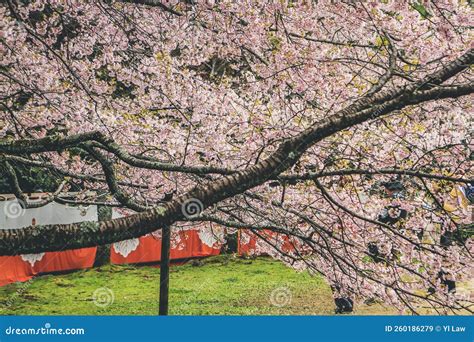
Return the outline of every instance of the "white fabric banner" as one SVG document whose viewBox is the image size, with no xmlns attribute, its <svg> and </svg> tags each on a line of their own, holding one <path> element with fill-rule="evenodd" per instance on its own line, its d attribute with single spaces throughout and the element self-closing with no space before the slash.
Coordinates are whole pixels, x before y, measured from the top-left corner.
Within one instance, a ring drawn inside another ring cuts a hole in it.
<svg viewBox="0 0 474 342">
<path fill-rule="evenodd" d="M 15 198 L 14 200 L 0 201 L 0 229 L 17 229 L 26 227 L 33 224 L 37 225 L 58 224 L 67 224 L 88 221 L 98 221 L 97 206 L 68 206 L 53 202 L 39 208 L 23 209 Z"/>
<path fill-rule="evenodd" d="M 76 207 L 64 205 L 53 202 L 39 208 L 23 209 L 17 199 L 0 201 L 0 229 L 19 229 L 33 225 L 62 224 L 67 224 L 88 221 L 98 221 L 97 206 L 89 206 L 85 207 L 81 206 Z M 24 254 L 20 256 L 23 260 L 30 263 L 32 267 L 44 257 L 45 253 L 40 253 L 36 254 Z"/>
</svg>

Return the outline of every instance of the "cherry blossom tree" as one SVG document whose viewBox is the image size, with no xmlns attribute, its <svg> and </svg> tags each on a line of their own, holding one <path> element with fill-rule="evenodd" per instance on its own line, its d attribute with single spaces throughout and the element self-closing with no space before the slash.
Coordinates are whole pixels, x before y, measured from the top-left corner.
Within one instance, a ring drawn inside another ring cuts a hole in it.
<svg viewBox="0 0 474 342">
<path fill-rule="evenodd" d="M 414 314 L 427 307 L 441 313 L 472 311 L 472 298 L 453 293 L 455 284 L 472 276 L 472 220 L 473 183 L 472 102 L 473 84 L 472 9 L 467 1 L 198 1 L 168 1 L 146 0 L 101 1 L 8 0 L 1 5 L 0 128 L 0 157 L 1 173 L 24 208 L 46 204 L 51 201 L 76 204 L 101 204 L 131 208 L 136 214 L 110 221 L 28 227 L 20 230 L 0 230 L 0 255 L 13 255 L 101 245 L 143 236 L 169 226 L 175 231 L 186 225 L 224 227 L 242 231 L 243 238 L 258 237 L 257 248 L 299 269 L 324 274 L 338 297 L 360 296 L 387 303 Z M 41 203 L 30 202 L 19 180 L 20 169 L 43 169 L 59 180 L 59 188 Z M 66 198 L 61 194 L 68 189 L 81 189 L 75 199 Z"/>
</svg>

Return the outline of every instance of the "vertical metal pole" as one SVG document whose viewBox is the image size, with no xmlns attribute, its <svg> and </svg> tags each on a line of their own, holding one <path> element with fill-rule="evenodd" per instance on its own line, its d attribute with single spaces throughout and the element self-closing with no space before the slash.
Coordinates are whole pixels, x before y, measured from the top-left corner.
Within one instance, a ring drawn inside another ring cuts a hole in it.
<svg viewBox="0 0 474 342">
<path fill-rule="evenodd" d="M 160 286 L 159 311 L 159 315 L 168 315 L 169 291 L 169 277 L 170 255 L 170 226 L 166 226 L 162 228 L 161 256 L 160 267 Z"/>
</svg>

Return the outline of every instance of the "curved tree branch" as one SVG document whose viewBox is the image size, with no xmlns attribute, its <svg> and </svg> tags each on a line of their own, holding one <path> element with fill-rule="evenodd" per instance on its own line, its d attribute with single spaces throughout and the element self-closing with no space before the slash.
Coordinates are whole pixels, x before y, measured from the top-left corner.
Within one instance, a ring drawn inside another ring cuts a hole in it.
<svg viewBox="0 0 474 342">
<path fill-rule="evenodd" d="M 380 92 L 371 99 L 364 99 L 316 123 L 310 128 L 300 134 L 282 142 L 276 151 L 267 158 L 246 169 L 197 187 L 186 194 L 176 198 L 162 206 L 123 218 L 99 222 L 85 222 L 67 225 L 49 225 L 13 230 L 0 230 L 0 255 L 11 255 L 56 250 L 66 248 L 76 248 L 93 246 L 120 241 L 145 235 L 165 225 L 170 225 L 186 216 L 181 207 L 190 201 L 199 201 L 204 209 L 227 198 L 234 196 L 263 183 L 269 179 L 277 176 L 296 163 L 304 152 L 313 145 L 337 132 L 411 105 L 442 98 L 457 97 L 472 93 L 474 89 L 473 85 L 444 89 L 435 88 L 424 91 L 415 91 L 421 86 L 397 89 L 384 95 Z M 56 151 L 55 143 L 65 146 L 72 146 L 73 140 L 76 144 L 84 141 L 84 135 L 75 135 L 74 137 L 58 138 L 44 138 L 44 145 L 35 145 L 31 142 L 4 143 L 0 144 L 0 152 L 9 153 L 23 147 L 33 151 L 44 151 L 46 146 Z M 474 49 L 471 50 L 439 71 L 426 77 L 420 85 L 424 85 L 439 79 L 440 75 L 455 75 L 452 70 L 463 70 L 474 61 Z M 96 131 L 86 136 L 100 142 L 101 138 Z M 387 95 L 389 100 L 379 103 L 380 99 Z"/>
<path fill-rule="evenodd" d="M 290 181 L 294 181 L 315 180 L 320 178 L 337 176 L 354 175 L 403 175 L 431 179 L 444 180 L 459 183 L 470 183 L 474 182 L 474 179 L 470 179 L 461 177 L 453 177 L 429 173 L 417 170 L 409 170 L 385 168 L 387 169 L 344 169 L 332 171 L 318 172 L 320 173 L 312 172 L 301 174 L 283 174 L 277 177 L 279 180 Z"/>
</svg>

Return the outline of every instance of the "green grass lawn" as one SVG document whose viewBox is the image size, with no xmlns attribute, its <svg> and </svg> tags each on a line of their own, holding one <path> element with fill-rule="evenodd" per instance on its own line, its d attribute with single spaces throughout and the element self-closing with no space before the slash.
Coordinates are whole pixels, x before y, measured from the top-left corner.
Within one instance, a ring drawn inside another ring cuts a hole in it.
<svg viewBox="0 0 474 342">
<path fill-rule="evenodd" d="M 252 260 L 248 260 L 226 256 L 218 256 L 188 263 L 180 266 L 172 266 L 170 280 L 170 314 L 179 315 L 326 315 L 335 313 L 330 288 L 321 277 L 311 276 L 307 273 L 299 273 L 275 260 L 261 257 Z M 158 310 L 158 298 L 159 268 L 147 266 L 128 266 L 108 265 L 98 268 L 78 271 L 69 274 L 40 276 L 29 282 L 11 284 L 0 288 L 0 315 L 156 315 Z M 385 314 L 390 313 L 378 305 L 369 307 L 361 305 L 355 313 L 364 314 Z"/>
</svg>

